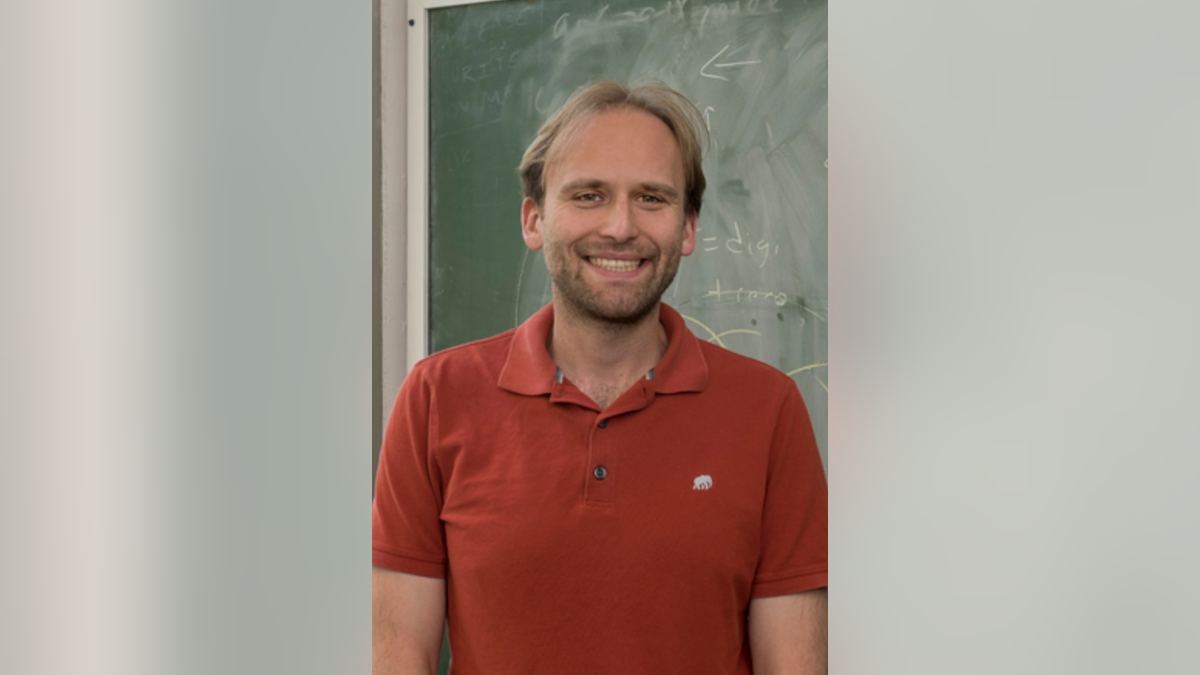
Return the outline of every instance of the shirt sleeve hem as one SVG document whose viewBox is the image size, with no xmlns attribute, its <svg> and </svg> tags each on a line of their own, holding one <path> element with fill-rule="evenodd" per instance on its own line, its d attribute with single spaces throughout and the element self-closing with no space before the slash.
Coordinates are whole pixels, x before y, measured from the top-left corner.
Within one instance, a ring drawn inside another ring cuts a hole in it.
<svg viewBox="0 0 1200 675">
<path fill-rule="evenodd" d="M 446 578 L 445 562 L 434 562 L 412 558 L 377 548 L 373 548 L 373 555 L 372 564 L 375 566 L 415 575 L 433 578 Z"/>
<path fill-rule="evenodd" d="M 827 570 L 793 576 L 783 579 L 759 582 L 754 584 L 751 590 L 751 598 L 771 597 L 791 594 L 828 587 Z"/>
</svg>

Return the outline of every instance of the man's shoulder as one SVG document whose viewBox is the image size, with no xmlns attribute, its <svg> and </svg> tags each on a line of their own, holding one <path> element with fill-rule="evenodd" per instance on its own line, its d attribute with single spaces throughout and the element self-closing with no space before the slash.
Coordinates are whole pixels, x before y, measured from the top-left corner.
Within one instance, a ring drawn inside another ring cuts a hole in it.
<svg viewBox="0 0 1200 675">
<path fill-rule="evenodd" d="M 512 329 L 496 335 L 444 349 L 422 359 L 414 366 L 412 374 L 425 378 L 432 382 L 461 382 L 465 380 L 489 379 L 495 384 L 508 356 L 516 330 Z"/>
<path fill-rule="evenodd" d="M 794 381 L 787 375 L 775 367 L 751 357 L 740 354 L 729 349 L 703 340 L 698 340 L 710 374 L 710 387 L 719 390 L 727 389 L 739 392 L 745 391 L 756 392 L 756 398 L 779 396 L 784 396 L 796 388 Z"/>
</svg>

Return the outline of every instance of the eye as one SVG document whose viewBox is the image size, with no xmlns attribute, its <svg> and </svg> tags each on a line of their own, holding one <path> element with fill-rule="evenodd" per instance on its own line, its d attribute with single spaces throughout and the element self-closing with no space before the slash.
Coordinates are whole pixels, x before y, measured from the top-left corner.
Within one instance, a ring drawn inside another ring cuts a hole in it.
<svg viewBox="0 0 1200 675">
<path fill-rule="evenodd" d="M 650 204 L 664 204 L 667 202 L 656 195 L 648 194 L 644 194 L 637 197 L 639 201 Z"/>
<path fill-rule="evenodd" d="M 576 196 L 576 200 L 588 203 L 592 203 L 597 202 L 601 200 L 601 196 L 595 193 L 583 193 Z"/>
</svg>

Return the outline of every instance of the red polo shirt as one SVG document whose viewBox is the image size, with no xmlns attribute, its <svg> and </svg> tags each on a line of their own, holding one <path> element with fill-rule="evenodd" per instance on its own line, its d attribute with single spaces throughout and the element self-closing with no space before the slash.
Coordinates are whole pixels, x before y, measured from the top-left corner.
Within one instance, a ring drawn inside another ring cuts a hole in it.
<svg viewBox="0 0 1200 675">
<path fill-rule="evenodd" d="M 373 564 L 413 574 L 446 578 L 453 674 L 457 675 L 687 673 L 751 673 L 745 619 L 750 599 L 820 588 L 827 584 L 827 514 L 825 478 L 806 409 L 791 378 L 766 365 L 695 338 L 676 311 L 662 304 L 661 318 L 670 343 L 654 371 L 603 411 L 568 380 L 560 382 L 545 347 L 554 316 L 549 305 L 512 332 L 438 353 L 420 362 L 404 381 L 385 433 L 373 512 Z"/>
</svg>

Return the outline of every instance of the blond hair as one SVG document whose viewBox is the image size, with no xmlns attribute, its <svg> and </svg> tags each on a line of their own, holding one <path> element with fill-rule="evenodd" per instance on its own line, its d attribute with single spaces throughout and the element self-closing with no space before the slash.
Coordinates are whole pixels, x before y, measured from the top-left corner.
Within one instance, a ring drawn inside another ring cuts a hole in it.
<svg viewBox="0 0 1200 675">
<path fill-rule="evenodd" d="M 604 80 L 591 83 L 575 91 L 563 106 L 542 125 L 535 139 L 526 150 L 518 169 L 524 196 L 533 199 L 541 208 L 545 195 L 546 167 L 557 160 L 569 141 L 582 126 L 600 113 L 622 108 L 644 111 L 660 119 L 671 131 L 679 147 L 685 178 L 685 212 L 699 213 L 706 184 L 702 168 L 703 146 L 707 143 L 708 133 L 701 114 L 693 103 L 677 91 L 660 84 L 640 86 L 632 89 L 617 81 Z"/>
</svg>

